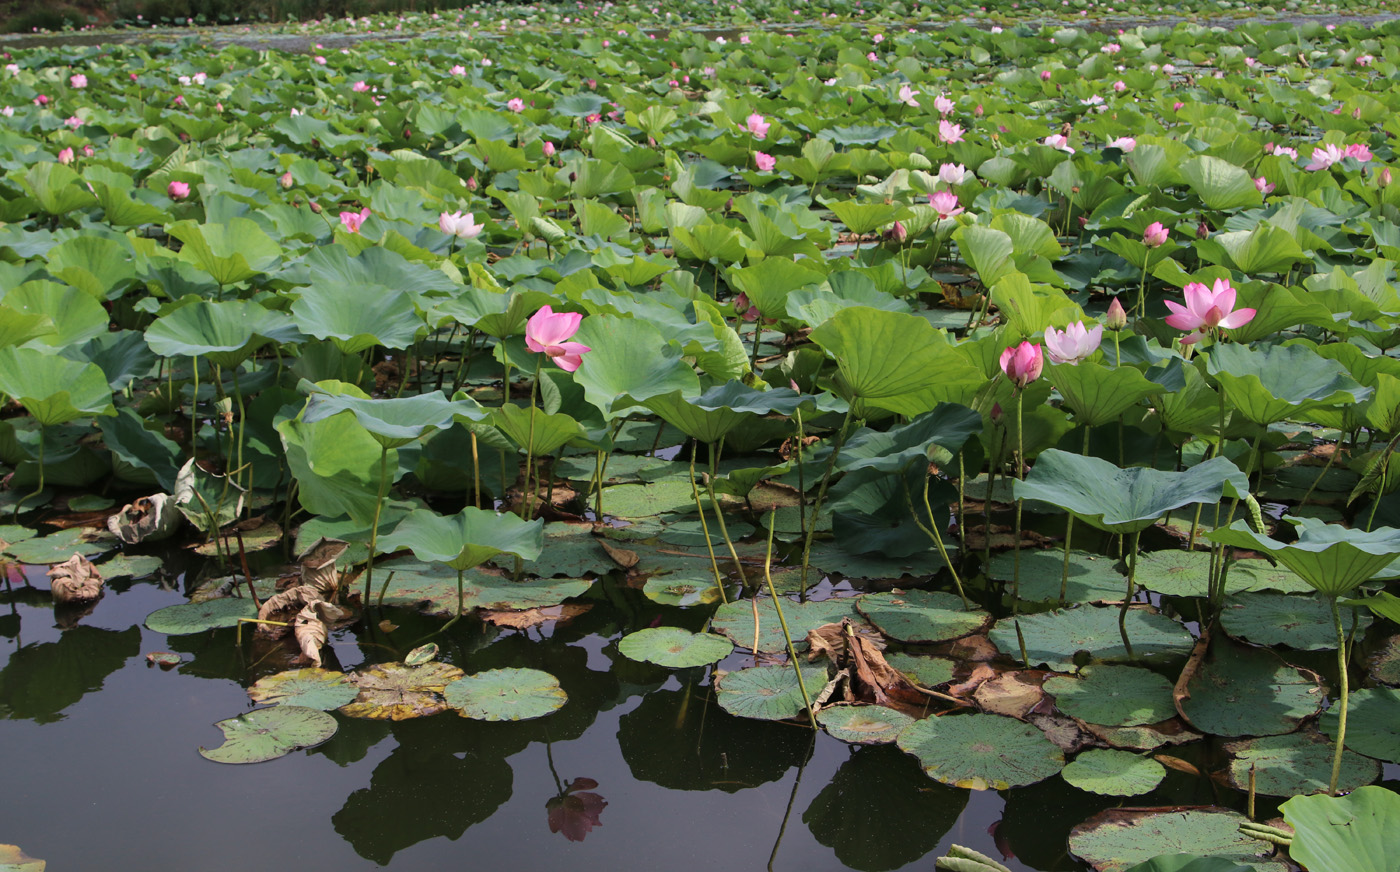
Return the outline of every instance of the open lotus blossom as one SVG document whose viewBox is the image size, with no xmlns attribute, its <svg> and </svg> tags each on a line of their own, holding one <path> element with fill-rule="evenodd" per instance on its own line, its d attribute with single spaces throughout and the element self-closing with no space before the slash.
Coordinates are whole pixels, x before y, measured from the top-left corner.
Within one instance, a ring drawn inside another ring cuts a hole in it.
<svg viewBox="0 0 1400 872">
<path fill-rule="evenodd" d="M 581 363 L 581 356 L 592 349 L 577 342 L 566 341 L 576 333 L 584 315 L 577 313 L 555 313 L 550 305 L 545 305 L 527 321 L 525 334 L 527 348 L 533 352 L 546 354 L 562 369 L 569 372 L 577 370 Z"/>
<path fill-rule="evenodd" d="M 771 125 L 761 114 L 754 113 L 746 118 L 746 128 L 751 135 L 760 140 L 765 139 Z"/>
<path fill-rule="evenodd" d="M 75 156 L 74 151 L 71 147 L 67 147 L 58 152 L 58 161 L 63 164 L 69 164 L 73 162 Z"/>
<path fill-rule="evenodd" d="M 950 191 L 939 191 L 929 195 L 930 204 L 938 214 L 940 220 L 951 218 L 965 211 L 959 204 L 958 196 Z"/>
<path fill-rule="evenodd" d="M 523 99 L 517 97 L 510 99 L 507 103 L 507 108 L 514 112 L 522 112 L 525 107 Z"/>
<path fill-rule="evenodd" d="M 167 188 L 167 193 L 171 200 L 184 200 L 190 195 L 190 187 L 187 183 L 179 181 L 171 181 Z"/>
<path fill-rule="evenodd" d="M 1074 365 L 1092 355 L 1098 348 L 1102 339 L 1103 325 L 1097 325 L 1089 330 L 1083 321 L 1070 324 L 1062 332 L 1050 327 L 1046 329 L 1044 335 L 1044 348 L 1053 363 Z"/>
<path fill-rule="evenodd" d="M 934 104 L 935 109 L 942 115 L 949 115 L 955 110 L 955 103 L 945 95 L 941 95 L 935 99 Z"/>
<path fill-rule="evenodd" d="M 70 84 L 72 88 L 79 89 L 86 88 L 88 81 L 87 77 L 83 74 L 79 73 L 71 76 L 70 79 Z"/>
<path fill-rule="evenodd" d="M 940 166 L 938 174 L 938 179 L 943 182 L 952 186 L 960 185 L 967 179 L 968 175 L 965 165 L 946 163 Z"/>
<path fill-rule="evenodd" d="M 1335 144 L 1328 144 L 1314 149 L 1311 156 L 1311 160 L 1303 169 L 1313 171 L 1327 168 L 1348 157 L 1352 158 L 1362 163 L 1369 162 L 1373 156 L 1366 145 L 1357 143 L 1343 147 Z"/>
<path fill-rule="evenodd" d="M 1131 153 L 1135 148 L 1137 143 L 1135 138 L 1128 136 L 1124 136 L 1113 139 L 1109 142 L 1109 146 L 1116 148 L 1125 153 Z"/>
<path fill-rule="evenodd" d="M 366 207 L 359 212 L 346 211 L 339 213 L 339 218 L 345 230 L 351 233 L 359 233 L 364 221 L 369 217 L 371 213 L 370 209 Z"/>
<path fill-rule="evenodd" d="M 1061 134 L 1053 134 L 1043 139 L 1042 144 L 1065 152 L 1069 154 L 1075 153 L 1075 149 L 1069 145 L 1068 137 Z"/>
<path fill-rule="evenodd" d="M 365 81 L 361 80 L 352 85 L 352 91 L 359 93 L 370 91 L 370 86 Z"/>
<path fill-rule="evenodd" d="M 1262 194 L 1267 195 L 1275 190 L 1275 184 L 1269 183 L 1265 176 L 1261 176 L 1254 179 L 1254 183 L 1257 190 Z"/>
<path fill-rule="evenodd" d="M 900 87 L 898 93 L 898 100 L 905 105 L 915 108 L 919 107 L 920 103 L 914 97 L 921 92 L 913 89 L 907 84 Z"/>
<path fill-rule="evenodd" d="M 1000 356 L 999 365 L 1004 374 L 1019 388 L 1023 388 L 1041 376 L 1043 368 L 1043 356 L 1040 344 L 1023 341 L 1019 345 L 1007 347 Z"/>
<path fill-rule="evenodd" d="M 759 151 L 755 151 L 754 158 L 757 169 L 762 172 L 771 172 L 774 168 L 776 164 L 776 157 Z"/>
<path fill-rule="evenodd" d="M 1144 231 L 1143 241 L 1145 245 L 1151 248 L 1161 247 L 1169 238 L 1169 232 L 1161 222 L 1152 222 Z"/>
<path fill-rule="evenodd" d="M 950 144 L 963 141 L 964 128 L 960 125 L 956 124 L 944 119 L 939 122 L 939 138 L 942 142 Z"/>
<path fill-rule="evenodd" d="M 466 75 L 466 68 L 462 65 L 458 64 L 451 67 L 449 71 L 449 74 L 456 77 L 462 77 Z"/>
<path fill-rule="evenodd" d="M 439 220 L 440 230 L 444 233 L 464 239 L 476 238 L 483 230 L 485 225 L 474 223 L 473 213 L 459 211 L 455 213 L 441 212 Z"/>
<path fill-rule="evenodd" d="M 1165 301 L 1172 314 L 1165 319 L 1167 324 L 1173 328 L 1191 332 L 1181 339 L 1182 344 L 1193 344 L 1209 333 L 1218 329 L 1231 329 L 1243 326 L 1254 318 L 1256 310 L 1252 308 L 1235 308 L 1236 292 L 1227 279 L 1216 279 L 1211 289 L 1200 283 L 1188 283 L 1183 289 L 1186 302 L 1186 307 L 1171 301 Z"/>
</svg>

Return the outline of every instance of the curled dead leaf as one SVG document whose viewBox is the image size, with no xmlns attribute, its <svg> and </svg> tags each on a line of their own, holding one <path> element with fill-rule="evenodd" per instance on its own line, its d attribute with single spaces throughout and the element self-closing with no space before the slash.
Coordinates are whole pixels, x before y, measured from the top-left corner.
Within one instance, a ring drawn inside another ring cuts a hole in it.
<svg viewBox="0 0 1400 872">
<path fill-rule="evenodd" d="M 340 575 L 336 567 L 336 562 L 349 547 L 349 543 L 343 540 L 321 537 L 298 558 L 301 584 L 310 587 L 318 592 L 323 599 L 334 602 L 338 594 L 340 583 Z"/>
<path fill-rule="evenodd" d="M 1201 774 L 1199 768 L 1187 761 L 1175 756 L 1164 754 L 1157 754 L 1152 757 L 1164 766 L 1194 776 L 1198 776 Z"/>
<path fill-rule="evenodd" d="M 303 654 L 316 667 L 320 667 L 322 663 L 320 648 L 326 642 L 328 635 L 328 628 L 321 618 L 316 607 L 318 605 L 330 605 L 320 602 L 312 602 L 302 609 L 293 621 L 294 636 Z"/>
<path fill-rule="evenodd" d="M 293 621 L 297 614 L 312 602 L 320 601 L 320 596 L 313 588 L 306 586 L 296 586 L 278 593 L 264 601 L 259 610 L 258 617 L 259 621 L 275 621 L 285 623 Z M 286 634 L 287 629 L 273 624 L 261 623 L 257 625 L 256 634 L 266 638 L 280 638 Z"/>
<path fill-rule="evenodd" d="M 979 686 L 983 683 L 994 678 L 996 674 L 995 670 L 985 663 L 977 663 L 968 677 L 961 682 L 949 686 L 948 693 L 954 696 L 963 697 L 971 697 Z"/>
<path fill-rule="evenodd" d="M 178 528 L 183 517 L 171 497 L 164 493 L 138 499 L 107 518 L 107 527 L 118 539 L 127 544 L 159 541 L 172 535 Z"/>
<path fill-rule="evenodd" d="M 611 559 L 620 567 L 624 569 L 631 569 L 639 563 L 639 556 L 637 552 L 617 547 L 610 544 L 605 540 L 599 539 L 600 544 Z"/>
<path fill-rule="evenodd" d="M 591 604 L 561 604 L 561 605 L 523 610 L 480 610 L 478 613 L 483 620 L 497 626 L 515 629 L 526 629 L 553 621 L 563 624 L 588 611 L 592 608 Z"/>
<path fill-rule="evenodd" d="M 76 552 L 70 559 L 49 569 L 46 574 L 51 580 L 51 586 L 54 602 L 60 604 L 79 604 L 93 602 L 101 596 L 103 580 L 91 561 Z"/>
</svg>

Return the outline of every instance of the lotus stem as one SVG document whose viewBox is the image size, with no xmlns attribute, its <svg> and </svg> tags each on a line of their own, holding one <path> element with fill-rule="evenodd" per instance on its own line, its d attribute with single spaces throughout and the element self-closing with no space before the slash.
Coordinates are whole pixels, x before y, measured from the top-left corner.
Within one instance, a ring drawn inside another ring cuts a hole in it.
<svg viewBox="0 0 1400 872">
<path fill-rule="evenodd" d="M 473 472 L 473 505 L 479 509 L 481 506 L 481 485 L 480 464 L 477 435 L 475 431 L 470 431 L 470 438 Z"/>
<path fill-rule="evenodd" d="M 191 458 L 197 457 L 197 438 L 198 430 L 197 409 L 199 385 L 199 377 L 198 360 L 197 355 L 191 358 L 193 374 L 193 390 L 190 414 L 190 438 Z"/>
<path fill-rule="evenodd" d="M 1339 439 L 1329 456 L 1327 461 L 1323 468 L 1315 478 L 1299 503 L 1299 507 L 1306 505 L 1308 500 L 1319 485 L 1323 478 L 1332 466 L 1341 450 L 1341 441 Z"/>
<path fill-rule="evenodd" d="M 1066 601 L 1072 539 L 1075 517 L 1072 513 L 1068 513 L 1064 546 L 1061 585 L 1059 595 L 1059 604 L 1064 605 Z M 1090 428 L 1086 422 L 1081 455 L 1088 457 L 1090 444 Z"/>
<path fill-rule="evenodd" d="M 377 535 L 382 509 L 387 493 L 388 482 L 387 461 L 388 447 L 381 445 L 380 471 L 380 480 L 373 521 L 371 529 L 366 569 L 366 584 L 364 602 L 364 607 L 368 609 L 373 590 L 372 584 L 373 574 L 373 564 L 377 543 Z"/>
<path fill-rule="evenodd" d="M 929 520 L 929 526 L 925 525 L 912 501 L 907 482 L 902 482 L 906 504 L 914 519 L 916 526 L 933 541 L 940 556 L 948 566 L 965 609 L 971 608 L 960 579 L 950 559 L 938 530 L 938 525 L 933 516 L 928 495 L 928 474 L 925 472 L 922 494 L 924 508 Z"/>
<path fill-rule="evenodd" d="M 26 495 L 16 502 L 12 521 L 18 525 L 18 519 L 24 503 L 42 493 L 44 484 L 45 433 L 47 428 L 40 423 L 39 430 L 38 461 L 38 482 L 35 490 Z"/>
<path fill-rule="evenodd" d="M 800 408 L 795 410 L 796 438 L 793 454 L 797 462 L 798 484 L 799 534 L 805 542 L 807 534 L 805 490 L 805 474 L 803 458 L 803 452 L 805 436 L 801 412 Z M 799 602 L 807 602 L 807 566 L 804 561 L 801 571 L 800 581 Z"/>
<path fill-rule="evenodd" d="M 1012 615 L 1023 665 L 1029 668 L 1029 662 L 1023 633 L 1019 623 L 1019 587 L 1021 564 L 1021 543 L 1023 500 L 1017 497 L 1014 501 L 1015 507 L 1013 541 L 1014 552 L 1013 566 Z M 1017 391 L 1017 452 L 1015 458 L 1017 482 L 1023 479 L 1025 458 L 1024 449 L 1023 426 L 1024 395 L 1022 391 Z M 991 531 L 988 525 L 987 535 L 989 544 Z M 991 494 L 990 490 L 988 496 L 990 502 Z"/>
<path fill-rule="evenodd" d="M 819 729 L 801 670 L 801 664 L 796 654 L 781 607 L 780 599 L 771 580 L 771 567 L 775 520 L 777 506 L 775 504 L 770 511 L 770 515 L 767 545 L 764 564 L 764 578 L 782 629 L 790 661 L 795 671 L 798 685 L 811 728 L 814 732 Z"/>
<path fill-rule="evenodd" d="M 458 604 L 456 614 L 442 627 L 431 635 L 437 635 L 446 631 L 461 619 L 463 615 L 464 595 L 464 569 L 457 569 L 457 586 Z"/>
<path fill-rule="evenodd" d="M 384 598 L 395 574 L 397 570 L 391 570 L 388 574 L 380 589 L 376 602 L 377 607 L 382 608 Z"/>
<path fill-rule="evenodd" d="M 710 559 L 712 569 L 722 602 L 728 604 L 727 596 L 709 532 L 708 524 L 701 500 L 695 476 L 695 457 L 698 450 L 698 440 L 692 440 L 692 447 L 689 468 L 689 479 L 691 486 L 693 499 L 699 516 L 702 529 L 702 533 Z"/>
<path fill-rule="evenodd" d="M 727 530 L 727 526 L 717 497 L 714 490 L 713 480 L 717 475 L 719 453 L 716 443 L 710 443 L 709 447 L 711 472 L 706 481 L 708 494 L 711 501 L 711 508 L 715 513 L 721 535 L 732 558 L 741 580 L 747 584 L 747 580 L 743 566 Z M 722 446 L 722 438 L 718 446 Z"/>
<path fill-rule="evenodd" d="M 534 489 L 531 488 L 531 477 L 534 470 L 533 440 L 537 407 L 535 396 L 542 359 L 537 355 L 536 365 L 530 386 L 529 423 L 526 450 L 526 461 L 524 473 L 524 491 L 522 496 L 521 519 L 528 521 L 534 516 L 534 498 L 538 486 L 537 475 Z"/>
<path fill-rule="evenodd" d="M 1342 761 L 1347 722 L 1349 696 L 1348 653 L 1337 597 L 1328 597 L 1338 644 L 1337 660 L 1340 688 L 1340 693 L 1338 729 L 1329 784 L 1329 795 L 1336 796 Z"/>
<path fill-rule="evenodd" d="M 243 452 L 246 418 L 246 410 L 243 397 L 239 383 L 238 371 L 240 367 L 236 364 L 232 369 L 232 378 L 239 416 L 236 443 L 236 469 L 240 470 L 239 478 L 236 483 L 241 484 L 241 471 L 244 467 L 243 458 Z"/>
<path fill-rule="evenodd" d="M 810 553 L 812 540 L 819 522 L 820 511 L 829 485 L 830 479 L 844 443 L 848 429 L 853 417 L 854 408 L 852 405 L 848 410 L 837 436 L 832 455 L 823 474 L 814 506 L 812 521 L 805 534 L 802 560 L 803 584 L 805 589 L 808 568 L 810 564 Z"/>
<path fill-rule="evenodd" d="M 1148 269 L 1148 265 L 1150 261 L 1150 248 L 1145 253 L 1137 304 L 1134 314 L 1134 327 L 1141 320 L 1145 311 L 1145 290 L 1147 282 Z M 1115 333 L 1115 350 L 1117 350 L 1116 337 Z"/>
<path fill-rule="evenodd" d="M 1119 624 L 1120 634 L 1129 660 L 1136 660 L 1126 628 L 1126 617 L 1135 593 L 1135 576 L 1141 531 L 1135 531 L 1133 536 L 1128 557 L 1129 569 L 1126 594 L 1119 613 Z"/>
</svg>

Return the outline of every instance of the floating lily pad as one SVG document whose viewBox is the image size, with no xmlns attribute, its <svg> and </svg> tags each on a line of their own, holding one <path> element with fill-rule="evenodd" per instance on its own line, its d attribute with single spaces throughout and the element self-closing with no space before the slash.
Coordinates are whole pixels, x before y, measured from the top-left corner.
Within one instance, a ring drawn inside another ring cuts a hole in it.
<svg viewBox="0 0 1400 872">
<path fill-rule="evenodd" d="M 0 872 L 45 872 L 46 866 L 46 861 L 33 858 L 26 855 L 18 846 L 6 844 L 0 844 Z"/>
<path fill-rule="evenodd" d="M 1336 638 L 1329 605 L 1319 597 L 1266 593 L 1250 593 L 1227 598 L 1220 618 L 1221 624 L 1230 635 L 1263 646 L 1284 646 L 1300 650 L 1335 650 Z M 1363 611 L 1358 617 L 1358 633 L 1371 624 L 1372 618 Z"/>
<path fill-rule="evenodd" d="M 347 674 L 347 679 L 360 690 L 355 700 L 338 710 L 351 717 L 397 721 L 437 714 L 451 708 L 443 696 L 445 686 L 464 675 L 462 669 L 440 662 L 433 662 L 416 667 L 408 667 L 401 663 L 379 664 L 364 671 Z"/>
<path fill-rule="evenodd" d="M 1035 783 L 1057 774 L 1064 766 L 1064 754 L 1037 727 L 1011 718 L 989 714 L 974 714 L 924 718 L 906 727 L 898 737 L 898 747 L 917 758 L 928 775 L 938 781 L 960 788 L 1001 790 Z"/>
<path fill-rule="evenodd" d="M 1154 789 L 1166 775 L 1165 768 L 1156 760 L 1126 751 L 1110 749 L 1090 749 L 1082 753 L 1067 765 L 1060 774 L 1067 783 L 1082 790 L 1099 794 L 1117 796 L 1135 796 L 1147 793 Z"/>
<path fill-rule="evenodd" d="M 1116 561 L 1103 556 L 1080 551 L 1071 551 L 1065 602 L 1071 603 L 1119 602 L 1127 590 L 1125 576 L 1118 571 Z M 1021 600 L 1031 602 L 1059 601 L 1064 569 L 1064 557 L 1062 551 L 1022 551 L 1019 593 Z M 1015 552 L 1004 552 L 994 556 L 988 566 L 988 577 L 1009 583 L 1014 577 Z"/>
<path fill-rule="evenodd" d="M 1084 652 L 1092 661 L 1119 661 L 1129 659 L 1118 627 L 1119 613 L 1117 609 L 1084 606 L 1020 617 L 1020 622 L 1031 667 L 1042 663 L 1057 671 L 1072 671 L 1077 652 Z M 1129 609 L 1125 622 L 1134 655 L 1140 659 L 1157 661 L 1187 656 L 1194 640 L 1184 626 L 1162 614 L 1138 609 Z M 1013 619 L 999 620 L 989 634 L 993 643 L 1003 652 L 1019 656 L 1019 646 Z"/>
<path fill-rule="evenodd" d="M 885 654 L 887 663 L 921 686 L 930 688 L 953 681 L 956 664 L 953 660 L 931 656 L 909 654 L 904 651 Z"/>
<path fill-rule="evenodd" d="M 725 674 L 716 683 L 717 698 L 722 708 L 735 716 L 763 720 L 782 720 L 798 716 L 805 710 L 801 688 L 791 665 L 775 665 L 748 668 Z M 824 665 L 802 665 L 803 682 L 809 698 L 814 698 L 827 683 L 827 673 Z"/>
<path fill-rule="evenodd" d="M 423 665 L 436 659 L 440 651 L 440 647 L 435 643 L 428 643 L 411 650 L 404 658 L 405 665 L 411 667 Z"/>
<path fill-rule="evenodd" d="M 283 529 L 275 522 L 265 521 L 256 528 L 242 532 L 242 546 L 245 554 L 263 551 L 281 544 L 284 537 Z M 195 553 L 207 557 L 217 557 L 220 552 L 237 554 L 239 547 L 238 537 L 233 532 L 222 532 L 217 540 L 199 543 L 194 549 Z"/>
<path fill-rule="evenodd" d="M 901 558 L 890 558 L 877 554 L 851 555 L 830 541 L 813 545 L 810 562 L 813 578 L 819 581 L 823 574 L 834 573 L 853 579 L 896 579 L 906 575 L 924 576 L 932 574 L 946 565 L 935 552 L 920 553 Z"/>
<path fill-rule="evenodd" d="M 615 454 L 608 459 L 605 474 L 607 483 L 621 483 L 659 480 L 677 476 L 687 476 L 688 464 L 675 461 L 669 461 L 646 454 Z M 552 469 L 555 474 L 575 482 L 590 483 L 596 475 L 596 461 L 592 456 L 561 458 Z M 642 450 L 651 447 L 649 442 Z"/>
<path fill-rule="evenodd" d="M 627 519 L 652 517 L 668 513 L 685 513 L 695 510 L 694 493 L 688 481 L 662 481 L 643 484 L 616 485 L 604 489 L 602 495 L 604 514 Z"/>
<path fill-rule="evenodd" d="M 487 721 L 518 721 L 543 717 L 561 708 L 567 701 L 567 695 L 553 675 L 540 670 L 521 668 L 493 669 L 460 678 L 447 685 L 444 694 L 447 704 L 458 711 L 462 717 Z"/>
<path fill-rule="evenodd" d="M 966 611 L 960 598 L 951 593 L 914 590 L 865 595 L 857 598 L 857 609 L 886 636 L 904 642 L 937 642 L 961 637 L 982 629 L 989 620 L 989 615 L 980 611 Z"/>
<path fill-rule="evenodd" d="M 464 609 L 526 609 L 558 605 L 566 599 L 584 594 L 594 582 L 590 579 L 526 579 L 519 582 L 478 569 L 465 572 L 464 595 Z M 430 614 L 444 616 L 457 614 L 457 572 L 446 565 L 395 561 L 376 567 L 376 584 L 381 584 L 378 573 L 394 572 L 394 576 L 384 600 L 385 605 L 415 606 Z"/>
<path fill-rule="evenodd" d="M 1286 872 L 1286 864 L 1265 859 L 1275 853 L 1271 843 L 1251 838 L 1240 833 L 1239 824 L 1247 820 L 1244 815 L 1224 809 L 1189 807 L 1164 807 L 1139 809 L 1108 809 L 1072 829 L 1069 840 L 1069 851 L 1099 872 L 1121 872 L 1139 863 L 1164 854 L 1187 853 L 1199 856 L 1219 856 L 1267 872 Z"/>
<path fill-rule="evenodd" d="M 1203 597 L 1207 595 L 1210 554 L 1202 551 L 1163 550 L 1139 556 L 1135 580 L 1141 586 L 1161 595 L 1188 597 Z M 1285 567 L 1276 567 L 1261 559 L 1247 559 L 1232 562 L 1226 575 L 1226 592 L 1232 594 L 1252 591 L 1273 590 L 1285 593 L 1314 593 L 1313 589 L 1295 573 Z"/>
<path fill-rule="evenodd" d="M 1388 763 L 1400 763 L 1400 690 L 1389 688 L 1366 688 L 1352 691 L 1349 696 L 1347 729 L 1345 741 L 1347 748 Z M 1337 706 L 1332 706 L 1320 719 L 1318 725 L 1322 732 L 1335 740 L 1339 717 Z"/>
<path fill-rule="evenodd" d="M 591 525 L 567 524 L 552 524 L 545 527 L 545 547 L 537 559 L 522 562 L 524 573 L 542 578 L 561 576 L 576 579 L 586 575 L 602 575 L 616 568 L 592 531 Z M 515 561 L 511 555 L 500 555 L 491 562 L 513 572 Z"/>
<path fill-rule="evenodd" d="M 118 554 L 100 564 L 97 568 L 104 578 L 109 579 L 125 577 L 142 578 L 152 575 L 165 565 L 165 561 L 159 557 L 151 555 L 140 555 Z"/>
<path fill-rule="evenodd" d="M 647 662 L 670 668 L 684 668 L 706 665 L 721 660 L 732 652 L 733 644 L 729 639 L 710 633 L 694 633 L 675 627 L 659 627 L 645 629 L 629 634 L 621 639 L 618 646 L 620 652 L 630 659 Z"/>
<path fill-rule="evenodd" d="M 11 543 L 5 548 L 6 552 L 22 563 L 40 565 L 62 563 L 77 553 L 90 558 L 111 548 L 111 542 L 103 543 L 88 541 L 82 528 L 74 528 L 55 533 L 39 538 L 30 538 Z"/>
<path fill-rule="evenodd" d="M 838 622 L 845 616 L 859 623 L 863 622 L 856 611 L 854 598 L 834 598 L 822 601 L 802 603 L 785 599 L 782 604 L 782 612 L 795 647 L 803 647 L 808 631 L 828 623 Z M 711 625 L 711 629 L 728 637 L 739 647 L 750 648 L 754 645 L 755 624 L 752 600 L 742 600 L 722 605 L 717 610 Z M 787 651 L 783 630 L 772 600 L 762 599 L 758 601 L 758 653 L 775 653 Z"/>
<path fill-rule="evenodd" d="M 841 741 L 853 744 L 885 744 L 894 742 L 902 730 L 913 722 L 914 718 L 901 712 L 877 705 L 846 706 L 842 705 L 823 709 L 817 716 L 818 722 L 829 735 Z"/>
<path fill-rule="evenodd" d="M 643 588 L 643 593 L 650 599 L 659 604 L 685 607 L 689 606 L 721 602 L 720 590 L 714 583 L 713 576 L 706 577 L 698 575 L 677 572 L 654 576 L 648 579 Z"/>
<path fill-rule="evenodd" d="M 1370 675 L 1373 680 L 1379 683 L 1391 686 L 1400 686 L 1400 636 L 1392 636 L 1386 642 L 1383 648 L 1373 656 L 1370 662 Z"/>
<path fill-rule="evenodd" d="M 1250 788 L 1250 769 L 1255 769 L 1254 791 L 1269 796 L 1288 796 L 1324 792 L 1328 789 L 1333 765 L 1334 745 L 1325 738 L 1309 729 L 1289 734 L 1262 737 L 1226 744 L 1223 749 L 1232 756 L 1229 768 L 1229 781 L 1237 789 L 1247 792 Z M 1380 778 L 1381 766 L 1377 761 L 1348 750 L 1343 753 L 1337 788 L 1343 792 L 1349 792 Z"/>
<path fill-rule="evenodd" d="M 0 526 L 0 551 L 8 551 L 9 546 L 32 538 L 37 535 L 35 530 L 18 525 L 6 524 Z"/>
<path fill-rule="evenodd" d="M 200 602 L 183 603 L 163 608 L 149 615 L 144 624 L 152 631 L 172 635 L 199 633 L 212 629 L 235 627 L 241 618 L 257 618 L 257 609 L 252 600 L 239 597 L 218 597 Z"/>
<path fill-rule="evenodd" d="M 1112 726 L 1134 726 L 1158 723 L 1176 715 L 1172 694 L 1173 684 L 1163 676 L 1143 668 L 1103 664 L 1085 668 L 1078 678 L 1066 676 L 1053 676 L 1044 683 L 1044 690 L 1054 696 L 1059 710 L 1088 723 Z"/>
<path fill-rule="evenodd" d="M 1195 728 L 1209 734 L 1230 737 L 1276 735 L 1293 731 L 1303 719 L 1314 714 L 1320 709 L 1323 697 L 1317 676 L 1313 673 L 1287 664 L 1267 649 L 1249 648 L 1217 639 L 1211 654 L 1187 685 L 1190 696 L 1181 702 L 1182 712 Z"/>
<path fill-rule="evenodd" d="M 269 708 L 256 710 L 215 724 L 225 735 L 225 743 L 214 749 L 199 748 L 200 755 L 215 762 L 235 764 L 257 763 L 278 758 L 296 750 L 315 746 L 333 736 L 337 728 L 336 719 L 325 712 L 301 706 L 279 705 Z"/>
<path fill-rule="evenodd" d="M 324 711 L 337 709 L 353 701 L 359 695 L 359 688 L 352 684 L 343 673 L 317 668 L 304 668 L 283 672 L 260 679 L 247 690 L 252 701 L 261 703 L 299 706 Z"/>
<path fill-rule="evenodd" d="M 116 504 L 114 499 L 94 494 L 77 496 L 68 500 L 68 509 L 73 512 L 92 512 L 104 510 Z"/>
<path fill-rule="evenodd" d="M 686 520 L 666 525 L 659 537 L 662 542 L 683 546 L 703 548 L 706 543 L 705 531 L 699 520 Z M 746 537 L 756 529 L 751 525 L 743 522 L 727 521 L 726 527 L 732 541 Z M 716 522 L 707 520 L 709 531 L 709 541 L 711 545 L 721 546 L 724 540 Z"/>
</svg>

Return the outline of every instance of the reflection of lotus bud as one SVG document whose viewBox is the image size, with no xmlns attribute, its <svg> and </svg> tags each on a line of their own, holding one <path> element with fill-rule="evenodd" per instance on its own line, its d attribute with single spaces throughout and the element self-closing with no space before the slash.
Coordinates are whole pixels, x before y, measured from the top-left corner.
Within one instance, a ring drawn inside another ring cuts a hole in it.
<svg viewBox="0 0 1400 872">
<path fill-rule="evenodd" d="M 1115 297 L 1110 304 L 1105 319 L 1105 325 L 1108 329 L 1116 331 L 1123 329 L 1127 324 L 1127 318 L 1126 313 L 1119 299 Z"/>
<path fill-rule="evenodd" d="M 1387 167 L 1382 169 L 1378 175 L 1377 183 L 1379 187 L 1383 188 L 1388 187 L 1391 182 L 1392 178 L 1391 170 Z"/>
</svg>

